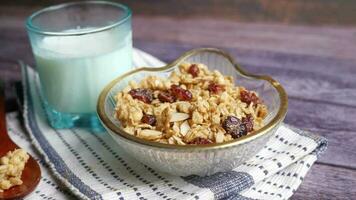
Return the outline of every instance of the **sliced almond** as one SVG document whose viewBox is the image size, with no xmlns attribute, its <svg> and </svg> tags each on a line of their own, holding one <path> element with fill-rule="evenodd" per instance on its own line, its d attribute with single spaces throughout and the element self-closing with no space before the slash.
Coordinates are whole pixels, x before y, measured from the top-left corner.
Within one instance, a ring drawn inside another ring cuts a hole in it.
<svg viewBox="0 0 356 200">
<path fill-rule="evenodd" d="M 190 127 L 188 121 L 184 121 L 181 125 L 180 128 L 180 132 L 182 136 L 185 136 L 188 132 L 190 129 Z"/>
<path fill-rule="evenodd" d="M 152 129 L 153 127 L 151 125 L 147 124 L 140 124 L 136 125 L 136 128 L 147 129 Z"/>
<path fill-rule="evenodd" d="M 160 139 L 162 136 L 162 132 L 154 130 L 146 129 L 139 131 L 137 134 L 138 137 L 149 140 L 153 140 Z"/>
<path fill-rule="evenodd" d="M 224 140 L 224 133 L 222 131 L 218 131 L 215 135 L 215 142 L 218 143 L 222 143 Z"/>
<path fill-rule="evenodd" d="M 181 121 L 188 119 L 190 117 L 189 114 L 176 112 L 174 114 L 173 112 L 170 120 L 170 122 L 174 122 Z"/>
</svg>

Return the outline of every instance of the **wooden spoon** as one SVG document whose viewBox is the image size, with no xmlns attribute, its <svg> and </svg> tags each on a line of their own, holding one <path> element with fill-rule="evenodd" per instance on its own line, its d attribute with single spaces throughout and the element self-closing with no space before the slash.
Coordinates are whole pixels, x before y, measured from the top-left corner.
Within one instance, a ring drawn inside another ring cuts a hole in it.
<svg viewBox="0 0 356 200">
<path fill-rule="evenodd" d="M 10 189 L 3 191 L 5 192 L 0 192 L 0 199 L 15 199 L 22 198 L 31 193 L 35 189 L 39 182 L 41 177 L 41 173 L 40 168 L 37 162 L 31 155 L 26 164 L 21 178 L 24 184 L 17 186 L 11 187 Z M 21 148 L 15 144 L 10 138 L 7 132 L 6 126 L 5 111 L 5 100 L 4 89 L 3 85 L 0 80 L 0 157 L 4 156 L 8 151 L 12 151 Z"/>
</svg>

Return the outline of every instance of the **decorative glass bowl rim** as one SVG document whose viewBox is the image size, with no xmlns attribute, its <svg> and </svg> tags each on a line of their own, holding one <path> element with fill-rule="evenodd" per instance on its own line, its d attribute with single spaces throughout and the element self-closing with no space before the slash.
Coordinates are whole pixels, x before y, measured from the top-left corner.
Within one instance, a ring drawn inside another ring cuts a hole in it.
<svg viewBox="0 0 356 200">
<path fill-rule="evenodd" d="M 284 119 L 287 112 L 288 102 L 287 94 L 281 84 L 269 76 L 252 74 L 247 72 L 240 67 L 229 54 L 221 50 L 214 48 L 200 48 L 191 50 L 183 54 L 176 60 L 162 67 L 154 68 L 143 67 L 132 70 L 118 77 L 109 83 L 100 93 L 97 105 L 97 113 L 101 122 L 109 129 L 114 133 L 131 141 L 148 146 L 169 149 L 178 149 L 202 150 L 226 148 L 238 145 L 252 140 L 265 134 L 266 134 L 280 124 Z M 234 67 L 242 76 L 258 80 L 264 80 L 271 84 L 278 92 L 280 101 L 280 107 L 275 117 L 267 124 L 262 127 L 262 128 L 247 135 L 227 142 L 202 145 L 185 145 L 165 144 L 157 142 L 145 140 L 129 134 L 120 127 L 111 122 L 105 111 L 105 101 L 111 89 L 122 80 L 131 75 L 140 72 L 158 72 L 167 70 L 173 68 L 178 64 L 187 58 L 194 55 L 205 52 L 214 53 L 223 56 L 229 60 Z"/>
<path fill-rule="evenodd" d="M 35 12 L 29 16 L 26 20 L 26 29 L 29 31 L 34 32 L 38 34 L 44 35 L 59 36 L 72 36 L 83 35 L 100 32 L 108 30 L 118 26 L 126 22 L 132 16 L 132 12 L 130 8 L 123 4 L 109 1 L 108 1 L 89 0 L 91 1 L 80 1 L 64 3 L 47 7 L 46 7 Z M 49 31 L 45 31 L 40 28 L 32 23 L 33 19 L 39 16 L 44 13 L 53 11 L 61 9 L 72 6 L 81 5 L 90 5 L 88 4 L 105 5 L 109 5 L 123 10 L 124 11 L 124 15 L 116 20 L 114 23 L 104 26 L 88 30 L 81 30 L 73 32 L 63 32 Z"/>
</svg>

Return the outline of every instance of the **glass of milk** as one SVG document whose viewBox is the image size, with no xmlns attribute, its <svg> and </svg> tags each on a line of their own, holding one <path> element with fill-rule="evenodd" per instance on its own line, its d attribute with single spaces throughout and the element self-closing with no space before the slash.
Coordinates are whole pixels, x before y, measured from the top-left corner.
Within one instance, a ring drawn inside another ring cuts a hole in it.
<svg viewBox="0 0 356 200">
<path fill-rule="evenodd" d="M 26 25 L 36 63 L 41 85 L 40 89 L 44 105 L 50 125 L 55 128 L 87 127 L 99 131 L 101 127 L 96 114 L 96 105 L 99 94 L 105 85 L 121 74 L 132 69 L 132 46 L 131 13 L 130 9 L 124 5 L 112 2 L 98 1 L 83 1 L 52 6 L 36 12 L 27 19 Z"/>
</svg>

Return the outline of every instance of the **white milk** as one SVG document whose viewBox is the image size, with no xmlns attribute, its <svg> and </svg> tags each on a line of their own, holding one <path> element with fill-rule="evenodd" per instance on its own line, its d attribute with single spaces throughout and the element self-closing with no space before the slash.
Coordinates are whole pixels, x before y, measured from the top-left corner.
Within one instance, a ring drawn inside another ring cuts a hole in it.
<svg viewBox="0 0 356 200">
<path fill-rule="evenodd" d="M 116 35 L 104 32 L 99 34 L 75 36 L 55 36 L 47 37 L 43 39 L 34 53 L 41 82 L 45 97 L 50 105 L 57 111 L 67 113 L 92 113 L 96 112 L 96 105 L 99 94 L 106 84 L 121 74 L 131 69 L 132 63 L 131 64 L 132 55 L 131 32 L 119 40 Z"/>
</svg>

